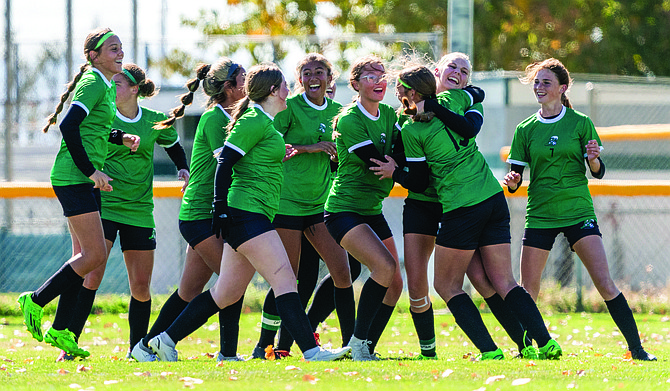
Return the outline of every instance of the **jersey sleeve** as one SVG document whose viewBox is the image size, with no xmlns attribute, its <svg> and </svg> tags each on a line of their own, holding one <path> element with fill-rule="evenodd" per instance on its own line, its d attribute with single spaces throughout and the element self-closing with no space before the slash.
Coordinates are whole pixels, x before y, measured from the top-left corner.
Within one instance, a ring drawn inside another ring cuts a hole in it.
<svg viewBox="0 0 670 391">
<path fill-rule="evenodd" d="M 265 121 L 258 116 L 245 117 L 239 119 L 227 138 L 224 145 L 228 146 L 234 149 L 243 156 L 247 153 L 259 142 L 263 139 L 265 132 L 267 126 L 273 126 L 269 119 Z"/>
<path fill-rule="evenodd" d="M 373 145 L 371 138 L 367 132 L 364 122 L 360 120 L 357 116 L 352 113 L 345 115 L 340 118 L 337 124 L 337 131 L 341 134 L 340 138 L 349 153 L 353 153 L 355 149 L 368 145 Z"/>
<path fill-rule="evenodd" d="M 274 119 L 273 124 L 276 130 L 285 136 L 289 129 L 291 125 L 292 119 L 292 113 L 291 104 L 289 104 L 286 109 L 281 111 L 277 113 Z"/>
<path fill-rule="evenodd" d="M 510 153 L 507 159 L 507 163 L 512 164 L 520 165 L 526 167 L 528 167 L 530 163 L 530 158 L 528 155 L 528 150 L 525 139 L 525 135 L 524 128 L 518 126 L 514 134 L 511 145 Z"/>
<path fill-rule="evenodd" d="M 402 137 L 405 150 L 405 155 L 407 162 L 415 162 L 426 161 L 425 153 L 421 144 L 416 134 L 412 129 L 412 125 L 413 125 L 411 121 L 407 121 L 403 126 Z"/>
<path fill-rule="evenodd" d="M 603 150 L 602 142 L 601 141 L 593 123 L 590 118 L 584 116 L 583 120 L 583 124 L 581 128 L 580 135 L 580 139 L 582 150 L 583 156 L 586 157 L 587 155 L 586 150 L 586 146 L 589 141 L 594 139 L 597 141 L 601 151 Z"/>
<path fill-rule="evenodd" d="M 172 126 L 161 130 L 156 142 L 160 147 L 167 148 L 171 147 L 179 141 L 179 137 L 176 129 Z M 158 122 L 168 118 L 162 113 L 158 113 L 155 119 L 157 123 Z"/>
<path fill-rule="evenodd" d="M 88 74 L 79 81 L 76 86 L 72 98 L 72 104 L 80 107 L 85 110 L 87 115 L 89 114 L 91 110 L 97 106 L 106 96 L 106 87 L 103 81 L 99 80 L 92 74 Z"/>
</svg>

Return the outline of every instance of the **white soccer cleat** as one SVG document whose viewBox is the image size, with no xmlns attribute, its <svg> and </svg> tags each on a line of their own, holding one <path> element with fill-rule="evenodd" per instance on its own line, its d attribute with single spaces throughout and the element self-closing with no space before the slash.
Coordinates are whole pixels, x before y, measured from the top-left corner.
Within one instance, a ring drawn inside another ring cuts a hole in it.
<svg viewBox="0 0 670 391">
<path fill-rule="evenodd" d="M 150 362 L 157 361 L 157 355 L 153 352 L 151 348 L 144 346 L 140 340 L 133 348 L 130 353 L 130 357 L 134 359 L 135 361 L 140 362 Z"/>
<path fill-rule="evenodd" d="M 163 332 L 157 336 L 153 338 L 149 341 L 149 346 L 153 351 L 156 355 L 160 361 L 175 362 L 178 360 L 178 353 L 175 348 L 175 344 L 166 332 Z"/>
<path fill-rule="evenodd" d="M 359 339 L 354 336 L 352 336 L 348 344 L 351 349 L 351 353 L 353 361 L 375 361 L 377 357 L 372 357 L 370 353 L 369 346 L 371 343 L 370 341 L 364 340 Z"/>
<path fill-rule="evenodd" d="M 228 357 L 229 356 L 225 356 L 220 352 L 219 351 L 217 358 L 217 363 L 220 363 L 225 361 L 236 362 L 242 361 L 246 361 L 244 357 L 238 354 L 236 356 L 232 356 Z"/>
<path fill-rule="evenodd" d="M 311 349 L 303 353 L 304 361 L 332 361 L 340 359 L 346 355 L 351 349 L 350 347 L 346 346 L 341 348 L 333 349 L 325 349 L 319 346 L 318 345 L 315 349 Z M 312 350 L 315 350 L 315 352 L 311 354 Z"/>
</svg>

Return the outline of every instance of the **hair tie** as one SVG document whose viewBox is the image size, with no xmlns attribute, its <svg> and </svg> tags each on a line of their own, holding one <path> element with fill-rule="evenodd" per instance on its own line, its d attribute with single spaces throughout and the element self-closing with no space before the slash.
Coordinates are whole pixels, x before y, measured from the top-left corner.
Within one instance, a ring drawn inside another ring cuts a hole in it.
<svg viewBox="0 0 670 391">
<path fill-rule="evenodd" d="M 412 89 L 412 87 L 411 87 L 401 79 L 399 78 L 398 77 L 398 82 L 402 85 L 407 89 Z"/>
<path fill-rule="evenodd" d="M 102 37 L 98 42 L 95 47 L 94 50 L 98 50 L 107 39 L 112 36 L 115 35 L 112 31 L 110 31 L 105 34 Z"/>
<path fill-rule="evenodd" d="M 128 79 L 134 84 L 137 85 L 139 84 L 133 76 L 128 70 L 124 68 L 123 71 L 123 72 Z"/>
</svg>

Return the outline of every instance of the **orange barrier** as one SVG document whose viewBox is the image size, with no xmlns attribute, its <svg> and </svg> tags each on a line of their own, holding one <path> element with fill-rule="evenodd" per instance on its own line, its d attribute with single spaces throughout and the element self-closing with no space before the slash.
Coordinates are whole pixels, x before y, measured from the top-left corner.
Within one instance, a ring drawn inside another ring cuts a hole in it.
<svg viewBox="0 0 670 391">
<path fill-rule="evenodd" d="M 652 124 L 650 125 L 626 125 L 606 127 L 597 127 L 596 129 L 602 142 L 623 141 L 627 140 L 634 141 L 654 140 L 663 139 L 670 139 L 670 124 Z M 501 161 L 506 162 L 510 151 L 510 146 L 505 146 L 500 149 L 500 157 Z"/>
<path fill-rule="evenodd" d="M 670 180 L 589 180 L 589 190 L 593 196 L 616 196 L 629 197 L 652 196 L 670 196 Z M 4 182 L 0 184 L 0 198 L 51 198 L 56 197 L 50 183 Z M 184 182 L 176 181 L 160 181 L 154 183 L 154 198 L 178 198 L 182 197 L 181 188 Z M 527 182 L 523 182 L 521 187 L 513 194 L 508 193 L 505 186 L 505 196 L 510 197 L 527 197 Z M 390 196 L 403 198 L 407 197 L 407 190 L 396 184 L 391 191 Z"/>
</svg>

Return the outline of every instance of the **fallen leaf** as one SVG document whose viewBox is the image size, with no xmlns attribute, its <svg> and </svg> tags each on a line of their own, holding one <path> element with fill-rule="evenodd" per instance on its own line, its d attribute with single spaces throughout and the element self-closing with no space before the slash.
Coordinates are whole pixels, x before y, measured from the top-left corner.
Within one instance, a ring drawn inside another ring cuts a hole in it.
<svg viewBox="0 0 670 391">
<path fill-rule="evenodd" d="M 107 385 L 116 384 L 120 382 L 117 380 L 105 380 L 103 384 Z"/>
<path fill-rule="evenodd" d="M 402 379 L 401 375 L 397 375 L 393 378 L 396 380 L 400 380 Z"/>
<path fill-rule="evenodd" d="M 229 380 L 234 381 L 238 380 L 238 378 L 234 376 L 230 376 L 229 379 Z"/>
<path fill-rule="evenodd" d="M 586 371 L 584 370 L 578 370 L 576 374 L 581 377 L 582 375 L 583 377 L 586 373 Z"/>
<path fill-rule="evenodd" d="M 57 373 L 62 375 L 67 374 L 70 372 L 64 369 L 65 368 L 60 368 L 57 372 Z"/>
<path fill-rule="evenodd" d="M 526 384 L 530 382 L 532 380 L 529 378 L 519 378 L 521 379 L 516 379 L 511 382 L 512 386 L 517 386 Z"/>
<path fill-rule="evenodd" d="M 572 375 L 572 371 L 568 370 L 564 370 L 563 372 L 562 370 L 562 375 L 568 376 Z"/>
<path fill-rule="evenodd" d="M 181 377 L 183 378 L 179 378 L 179 381 L 186 383 L 197 384 L 202 384 L 203 382 L 203 380 L 195 378 L 187 377 Z"/>
<path fill-rule="evenodd" d="M 526 363 L 526 367 L 534 366 L 538 365 L 532 360 L 529 360 L 527 364 Z"/>
<path fill-rule="evenodd" d="M 345 372 L 344 375 L 347 376 L 353 376 L 358 375 L 358 372 L 354 371 L 350 372 Z"/>
<path fill-rule="evenodd" d="M 151 373 L 148 371 L 144 372 L 134 372 L 133 374 L 136 376 L 151 377 Z"/>
<path fill-rule="evenodd" d="M 323 372 L 332 373 L 336 371 L 335 369 L 328 368 L 324 370 L 325 371 Z"/>
<path fill-rule="evenodd" d="M 16 373 L 21 373 L 26 372 L 26 369 L 25 368 L 21 368 L 21 369 L 16 370 Z"/>
<path fill-rule="evenodd" d="M 82 387 L 79 384 L 73 383 L 69 385 L 69 388 L 75 389 L 79 389 Z"/>
<path fill-rule="evenodd" d="M 87 367 L 81 364 L 79 366 L 78 364 L 76 371 L 79 373 L 83 372 L 87 372 L 91 370 L 91 367 Z"/>
<path fill-rule="evenodd" d="M 441 377 L 444 378 L 445 378 L 452 374 L 454 371 L 450 369 L 447 369 L 441 373 Z"/>
<path fill-rule="evenodd" d="M 270 361 L 274 361 L 275 359 L 275 355 L 274 350 L 272 345 L 268 345 L 265 349 L 265 358 Z"/>
<path fill-rule="evenodd" d="M 485 382 L 486 385 L 489 385 L 497 381 L 501 380 L 505 378 L 505 375 L 497 375 L 495 376 L 489 377 Z"/>
<path fill-rule="evenodd" d="M 239 373 L 237 370 L 233 369 L 232 369 L 228 372 L 232 375 L 234 375 Z"/>
<path fill-rule="evenodd" d="M 302 370 L 298 367 L 293 365 L 290 365 L 285 367 L 285 370 Z"/>
<path fill-rule="evenodd" d="M 632 359 L 632 353 L 630 351 L 626 351 L 623 356 L 623 358 L 628 360 Z"/>
</svg>

